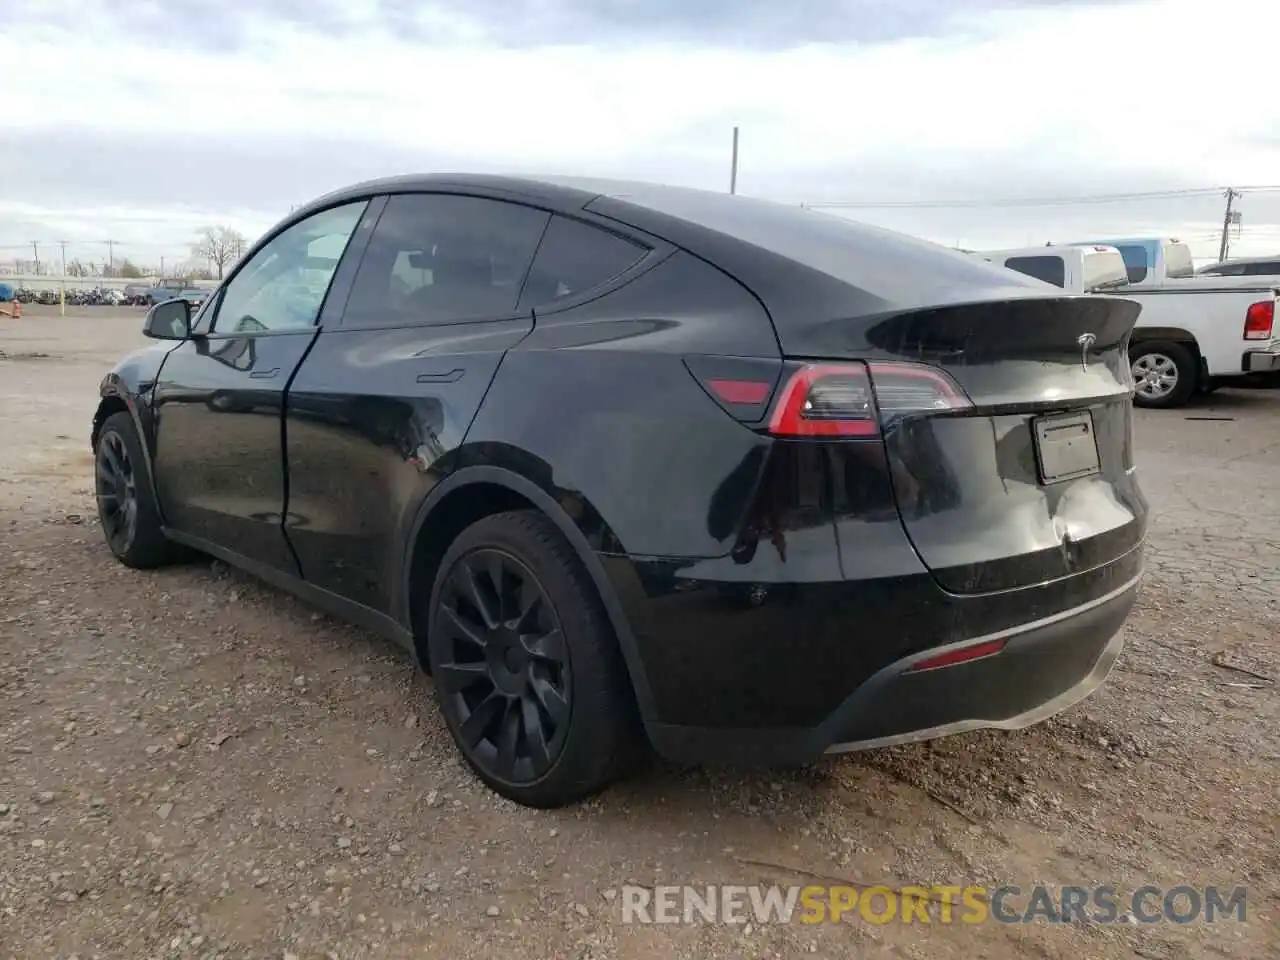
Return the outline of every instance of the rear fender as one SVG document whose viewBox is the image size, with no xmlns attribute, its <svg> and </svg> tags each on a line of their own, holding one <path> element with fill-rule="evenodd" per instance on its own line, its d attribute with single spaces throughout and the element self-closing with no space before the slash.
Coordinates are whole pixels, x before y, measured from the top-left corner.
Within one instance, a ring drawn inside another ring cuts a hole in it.
<svg viewBox="0 0 1280 960">
<path fill-rule="evenodd" d="M 642 718 L 648 719 L 654 715 L 653 698 L 638 651 L 635 637 L 616 591 L 597 552 L 603 543 L 620 546 L 595 509 L 577 492 L 559 489 L 552 484 L 550 466 L 544 464 L 534 474 L 545 474 L 536 481 L 508 465 L 495 465 L 492 461 L 500 451 L 486 450 L 488 462 L 459 468 L 433 489 L 420 506 L 406 541 L 402 558 L 403 580 L 396 603 L 396 619 L 404 625 L 413 622 L 411 609 L 413 554 L 419 535 L 434 511 L 450 493 L 469 485 L 486 484 L 501 486 L 519 495 L 552 520 L 571 545 L 587 571 L 601 599 L 622 651 Z M 508 456 L 521 454 L 502 445 L 485 444 L 487 448 L 501 445 Z M 536 459 L 524 453 L 522 460 L 537 463 Z"/>
</svg>

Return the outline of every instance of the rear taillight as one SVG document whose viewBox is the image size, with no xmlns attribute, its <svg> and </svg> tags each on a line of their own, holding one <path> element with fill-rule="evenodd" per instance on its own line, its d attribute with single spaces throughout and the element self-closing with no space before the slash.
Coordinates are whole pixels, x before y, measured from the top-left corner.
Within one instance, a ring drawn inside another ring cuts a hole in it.
<svg viewBox="0 0 1280 960">
<path fill-rule="evenodd" d="M 1253 303 L 1247 308 L 1244 326 L 1244 340 L 1271 340 L 1274 321 L 1274 300 L 1267 300 Z"/>
<path fill-rule="evenodd" d="M 820 363 L 808 364 L 794 371 L 782 389 L 769 421 L 769 432 L 775 436 L 792 437 L 872 437 L 898 418 L 908 415 L 968 408 L 973 406 L 961 389 L 942 370 L 915 363 L 875 361 L 868 363 Z"/>
</svg>

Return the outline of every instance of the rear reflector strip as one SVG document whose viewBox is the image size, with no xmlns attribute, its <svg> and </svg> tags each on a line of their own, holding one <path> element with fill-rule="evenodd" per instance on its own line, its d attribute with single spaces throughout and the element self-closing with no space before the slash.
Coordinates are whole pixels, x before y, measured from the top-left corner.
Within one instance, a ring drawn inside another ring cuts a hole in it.
<svg viewBox="0 0 1280 960">
<path fill-rule="evenodd" d="M 905 672 L 919 672 L 957 665 L 995 655 L 1004 649 L 1007 641 L 1001 639 L 981 642 L 955 648 L 938 655 L 915 662 Z"/>
<path fill-rule="evenodd" d="M 774 385 L 770 382 L 723 379 L 709 379 L 706 384 L 720 400 L 730 404 L 747 404 L 756 405 L 764 403 L 768 398 Z"/>
</svg>

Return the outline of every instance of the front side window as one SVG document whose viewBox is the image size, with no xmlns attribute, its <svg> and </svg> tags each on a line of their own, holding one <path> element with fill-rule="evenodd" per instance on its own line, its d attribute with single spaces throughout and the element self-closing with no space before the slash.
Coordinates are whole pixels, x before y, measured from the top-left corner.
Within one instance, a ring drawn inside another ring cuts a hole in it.
<svg viewBox="0 0 1280 960">
<path fill-rule="evenodd" d="M 550 216 L 547 212 L 509 202 L 450 194 L 391 195 L 370 239 L 343 315 L 343 325 L 355 327 L 450 323 L 497 318 L 514 314 L 524 280 Z"/>
<path fill-rule="evenodd" d="M 341 257 L 367 205 L 367 201 L 359 201 L 317 213 L 289 227 L 256 252 L 222 290 L 214 320 L 214 332 L 224 334 L 242 334 L 306 328 L 314 325 Z"/>
</svg>

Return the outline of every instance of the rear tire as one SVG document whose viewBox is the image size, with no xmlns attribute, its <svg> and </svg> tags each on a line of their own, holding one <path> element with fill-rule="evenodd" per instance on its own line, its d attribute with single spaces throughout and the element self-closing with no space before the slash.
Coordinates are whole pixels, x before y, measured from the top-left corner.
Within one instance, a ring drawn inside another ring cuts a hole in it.
<svg viewBox="0 0 1280 960">
<path fill-rule="evenodd" d="M 426 648 L 436 696 L 448 728 L 468 765 L 494 791 L 520 804 L 538 808 L 554 808 L 577 802 L 623 776 L 639 756 L 642 739 L 633 693 L 618 642 L 593 583 L 573 549 L 550 519 L 530 509 L 487 516 L 464 530 L 446 550 L 433 585 Z"/>
<path fill-rule="evenodd" d="M 148 569 L 174 562 L 181 556 L 181 549 L 164 535 L 142 443 L 131 415 L 123 411 L 112 415 L 105 420 L 99 432 L 95 449 L 95 486 L 99 518 L 109 547 L 118 560 L 133 568 Z"/>
<path fill-rule="evenodd" d="M 1130 348 L 1129 357 L 1135 384 L 1134 402 L 1136 406 L 1157 409 L 1168 409 L 1185 405 L 1197 388 L 1197 364 L 1194 354 L 1185 344 L 1169 341 L 1147 341 Z"/>
</svg>

